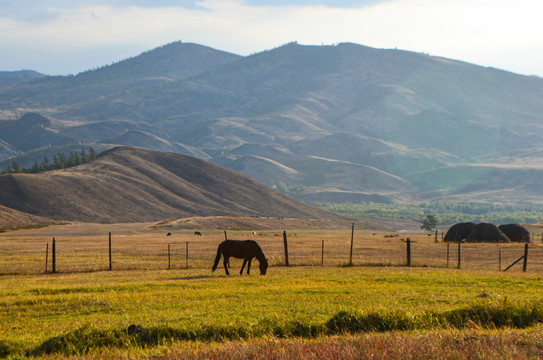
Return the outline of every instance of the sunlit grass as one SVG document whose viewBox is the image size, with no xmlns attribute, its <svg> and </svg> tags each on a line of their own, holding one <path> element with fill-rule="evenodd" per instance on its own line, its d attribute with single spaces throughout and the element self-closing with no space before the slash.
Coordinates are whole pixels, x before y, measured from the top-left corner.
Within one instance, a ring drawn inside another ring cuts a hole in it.
<svg viewBox="0 0 543 360">
<path fill-rule="evenodd" d="M 0 278 L 0 353 L 14 354 L 35 351 L 46 354 L 47 346 L 64 354 L 81 354 L 112 349 L 158 347 L 184 340 L 228 340 L 291 336 L 313 337 L 345 332 L 404 330 L 473 326 L 488 327 L 517 326 L 513 323 L 478 323 L 461 311 L 478 311 L 483 314 L 504 310 L 523 313 L 527 309 L 541 310 L 543 298 L 543 281 L 535 274 L 474 272 L 404 268 L 324 267 L 301 267 L 281 268 L 275 267 L 265 276 L 227 276 L 204 269 L 161 271 L 116 271 L 30 276 L 5 276 Z M 363 328 L 363 321 L 397 323 L 397 328 Z M 130 324 L 137 324 L 149 339 L 127 334 Z M 341 319 L 344 324 L 332 332 L 331 319 Z M 463 317 L 465 321 L 459 325 L 453 322 Z M 433 314 L 443 322 L 439 322 L 428 315 Z M 409 326 L 400 326 L 402 321 Z"/>
<path fill-rule="evenodd" d="M 150 353 L 166 358 L 219 359 L 386 359 L 537 359 L 543 355 L 543 328 L 540 327 L 532 331 L 503 330 L 487 331 L 472 329 L 463 331 L 453 330 L 445 330 L 437 332 L 409 332 L 377 333 L 323 337 L 312 339 L 297 338 L 283 339 L 272 338 L 255 340 L 250 342 L 230 342 L 206 344 L 189 342 L 156 349 Z M 127 352 L 122 352 L 118 356 L 126 356 Z M 144 349 L 139 354 L 146 354 Z M 134 357 L 135 352 L 129 354 Z"/>
</svg>

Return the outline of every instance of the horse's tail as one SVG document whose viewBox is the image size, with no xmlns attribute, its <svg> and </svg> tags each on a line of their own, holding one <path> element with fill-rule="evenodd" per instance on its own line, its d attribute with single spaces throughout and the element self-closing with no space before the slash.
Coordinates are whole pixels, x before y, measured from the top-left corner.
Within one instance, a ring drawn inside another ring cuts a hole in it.
<svg viewBox="0 0 543 360">
<path fill-rule="evenodd" d="M 220 260 L 221 255 L 220 246 L 220 244 L 218 247 L 216 256 L 213 267 L 212 266 L 212 271 L 213 273 L 216 269 Z"/>
</svg>

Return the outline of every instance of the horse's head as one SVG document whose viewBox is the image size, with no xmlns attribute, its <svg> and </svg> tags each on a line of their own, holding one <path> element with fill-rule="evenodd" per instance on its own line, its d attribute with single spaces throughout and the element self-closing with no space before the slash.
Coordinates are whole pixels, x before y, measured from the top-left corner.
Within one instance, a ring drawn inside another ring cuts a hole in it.
<svg viewBox="0 0 543 360">
<path fill-rule="evenodd" d="M 268 267 L 268 262 L 266 258 L 265 258 L 261 261 L 260 262 L 259 268 L 260 270 L 260 275 L 265 275 Z"/>
</svg>

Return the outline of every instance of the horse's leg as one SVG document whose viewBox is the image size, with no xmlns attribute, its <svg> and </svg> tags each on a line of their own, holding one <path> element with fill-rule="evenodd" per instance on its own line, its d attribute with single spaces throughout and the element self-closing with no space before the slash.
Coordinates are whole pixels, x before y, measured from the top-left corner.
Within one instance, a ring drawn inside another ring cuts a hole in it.
<svg viewBox="0 0 543 360">
<path fill-rule="evenodd" d="M 250 268 L 252 260 L 252 259 L 251 257 L 248 261 L 247 272 L 248 276 L 250 273 Z"/>
<path fill-rule="evenodd" d="M 243 270 L 247 262 L 247 259 L 244 259 L 243 262 L 240 272 L 240 276 L 241 275 L 243 274 Z"/>
<path fill-rule="evenodd" d="M 224 260 L 223 262 L 226 274 L 226 275 L 230 275 L 229 270 L 228 272 L 228 268 L 227 266 L 229 261 L 229 257 L 224 256 Z"/>
</svg>

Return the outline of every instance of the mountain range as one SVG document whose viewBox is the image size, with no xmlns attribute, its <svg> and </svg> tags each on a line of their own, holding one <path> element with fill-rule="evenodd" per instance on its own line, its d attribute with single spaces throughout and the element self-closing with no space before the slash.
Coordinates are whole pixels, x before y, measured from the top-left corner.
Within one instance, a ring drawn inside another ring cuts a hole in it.
<svg viewBox="0 0 543 360">
<path fill-rule="evenodd" d="M 241 56 L 195 44 L 175 42 L 114 64 L 71 76 L 47 76 L 30 71 L 0 72 L 0 149 L 0 170 L 15 160 L 25 167 L 57 153 L 92 147 L 98 152 L 122 145 L 191 155 L 230 168 L 306 202 L 322 201 L 345 202 L 372 201 L 390 203 L 433 201 L 489 201 L 498 203 L 543 205 L 543 161 L 543 79 L 521 75 L 426 54 L 390 49 L 377 49 L 350 43 L 327 46 L 306 46 L 293 43 L 249 56 Z"/>
</svg>

